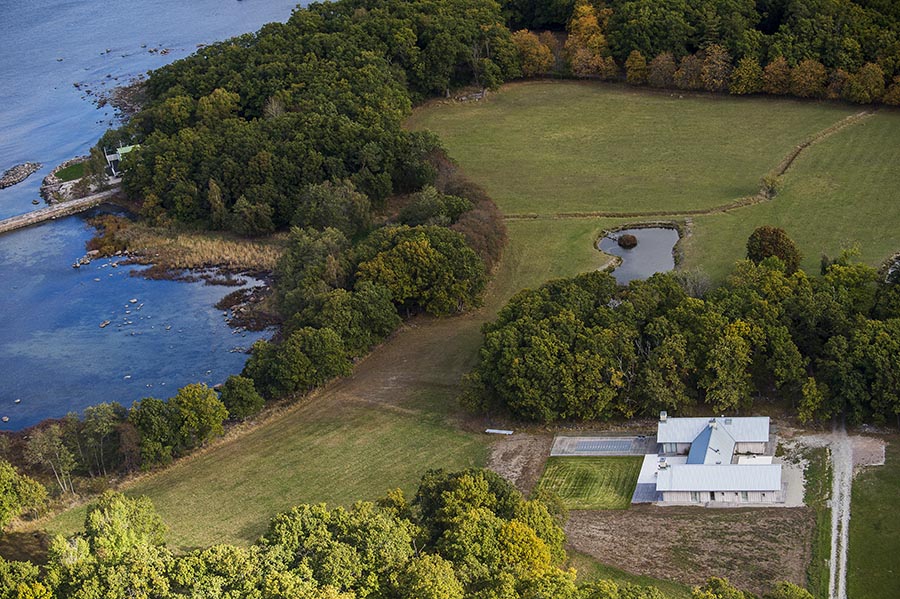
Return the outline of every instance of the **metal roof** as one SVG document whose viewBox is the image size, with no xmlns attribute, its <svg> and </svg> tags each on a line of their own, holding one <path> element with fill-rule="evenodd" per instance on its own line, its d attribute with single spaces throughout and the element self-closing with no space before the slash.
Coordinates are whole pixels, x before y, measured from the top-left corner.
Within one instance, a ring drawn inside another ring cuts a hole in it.
<svg viewBox="0 0 900 599">
<path fill-rule="evenodd" d="M 717 465 L 685 464 L 671 466 L 659 470 L 657 478 L 657 491 L 777 491 L 781 489 L 781 465 Z"/>
<path fill-rule="evenodd" d="M 767 442 L 769 438 L 769 417 L 737 417 L 733 418 L 668 418 L 664 421 L 658 421 L 657 443 L 692 443 L 703 430 L 708 427 L 711 420 L 717 422 L 719 427 L 727 431 L 736 443 L 749 442 Z"/>
<path fill-rule="evenodd" d="M 687 460 L 688 464 L 722 465 L 731 463 L 735 445 L 735 440 L 725 429 L 716 423 L 712 423 L 699 433 L 692 443 Z"/>
</svg>

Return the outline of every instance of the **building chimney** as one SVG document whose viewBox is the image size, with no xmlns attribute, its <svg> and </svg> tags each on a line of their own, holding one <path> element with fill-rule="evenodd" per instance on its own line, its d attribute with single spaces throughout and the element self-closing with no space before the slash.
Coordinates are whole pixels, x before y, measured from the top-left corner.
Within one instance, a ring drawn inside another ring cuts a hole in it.
<svg viewBox="0 0 900 599">
<path fill-rule="evenodd" d="M 663 423 L 667 422 L 667 411 L 661 411 L 660 413 L 659 420 L 662 424 Z"/>
</svg>

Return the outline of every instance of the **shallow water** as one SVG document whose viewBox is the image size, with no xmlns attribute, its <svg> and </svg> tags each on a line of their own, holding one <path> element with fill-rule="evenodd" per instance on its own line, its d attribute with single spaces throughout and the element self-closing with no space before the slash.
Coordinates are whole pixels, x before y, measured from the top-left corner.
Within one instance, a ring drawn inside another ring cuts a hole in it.
<svg viewBox="0 0 900 599">
<path fill-rule="evenodd" d="M 106 259 L 76 270 L 70 264 L 83 255 L 92 232 L 81 217 L 70 217 L 0 236 L 0 415 L 9 417 L 0 430 L 17 430 L 48 417 L 58 417 L 98 402 L 117 401 L 126 405 L 144 396 L 169 397 L 182 385 L 198 381 L 217 383 L 241 369 L 247 355 L 231 350 L 248 346 L 262 334 L 234 334 L 213 304 L 234 288 L 168 281 L 150 281 L 128 275 L 135 267 L 112 267 Z M 268 21 L 286 21 L 297 1 L 273 0 L 156 0 L 150 1 L 0 0 L 0 161 L 0 171 L 27 160 L 45 165 L 23 183 L 0 191 L 0 218 L 31 211 L 42 179 L 57 164 L 76 155 L 85 154 L 107 128 L 116 125 L 111 107 L 97 109 L 85 90 L 104 93 L 136 76 L 193 52 L 197 46 L 255 30 Z M 112 322 L 104 329 L 98 327 L 104 319 Z M 170 49 L 166 55 L 151 50 Z"/>
<path fill-rule="evenodd" d="M 597 248 L 606 253 L 621 257 L 622 262 L 612 273 L 620 285 L 624 285 L 635 279 L 645 279 L 659 272 L 665 272 L 673 270 L 675 265 L 672 251 L 679 238 L 678 232 L 674 229 L 658 228 L 644 228 L 622 230 L 601 239 Z M 631 249 L 622 249 L 617 242 L 617 237 L 625 234 L 634 235 L 638 241 L 637 246 Z"/>
<path fill-rule="evenodd" d="M 247 356 L 242 352 L 265 333 L 234 332 L 214 304 L 236 288 L 171 281 L 148 280 L 130 275 L 141 266 L 112 266 L 123 258 L 101 259 L 76 269 L 70 265 L 84 253 L 84 242 L 92 236 L 92 229 L 81 217 L 72 216 L 35 227 L 19 230 L 0 237 L 0 279 L 8 289 L 0 297 L 0 364 L 3 368 L 0 389 L 0 417 L 9 416 L 9 422 L 0 424 L 0 429 L 17 430 L 49 417 L 56 417 L 103 401 L 117 401 L 127 406 L 145 396 L 170 397 L 178 388 L 191 382 L 219 383 L 241 370 Z M 247 278 L 246 286 L 261 284 Z M 107 319 L 110 323 L 102 329 L 99 325 Z"/>
</svg>

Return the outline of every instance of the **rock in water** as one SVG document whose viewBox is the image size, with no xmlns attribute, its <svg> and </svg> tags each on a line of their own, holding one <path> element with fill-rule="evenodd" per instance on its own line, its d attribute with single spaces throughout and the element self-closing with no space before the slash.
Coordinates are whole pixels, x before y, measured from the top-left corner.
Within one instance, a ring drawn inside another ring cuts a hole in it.
<svg viewBox="0 0 900 599">
<path fill-rule="evenodd" d="M 37 163 L 32 163 L 29 162 L 17 165 L 5 171 L 0 178 L 0 189 L 6 188 L 19 183 L 25 180 L 29 176 L 41 168 L 43 164 Z"/>
<path fill-rule="evenodd" d="M 631 249 L 637 246 L 637 239 L 634 235 L 630 234 L 623 234 L 618 237 L 617 241 L 618 245 L 624 249 Z"/>
</svg>

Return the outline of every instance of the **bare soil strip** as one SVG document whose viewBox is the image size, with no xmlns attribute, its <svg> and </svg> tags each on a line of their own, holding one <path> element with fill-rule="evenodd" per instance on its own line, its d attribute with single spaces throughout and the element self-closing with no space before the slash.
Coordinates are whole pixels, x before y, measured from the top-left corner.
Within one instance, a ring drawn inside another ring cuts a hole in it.
<svg viewBox="0 0 900 599">
<path fill-rule="evenodd" d="M 689 585 L 702 584 L 708 576 L 724 576 L 741 588 L 760 593 L 770 590 L 773 581 L 787 580 L 805 587 L 807 566 L 811 557 L 811 545 L 814 526 L 814 514 L 810 508 L 746 508 L 724 509 L 693 507 L 664 507 L 634 504 L 629 510 L 573 511 L 565 528 L 570 548 L 589 555 L 628 572 L 677 581 Z"/>
</svg>

